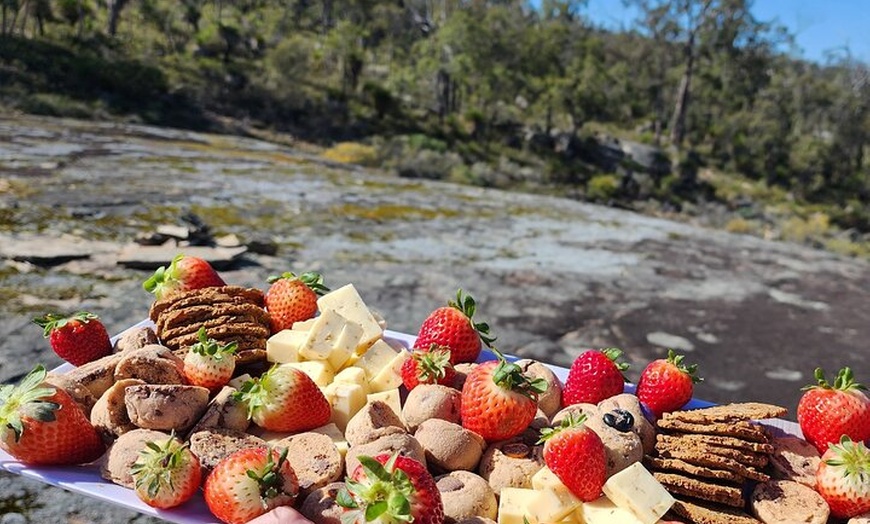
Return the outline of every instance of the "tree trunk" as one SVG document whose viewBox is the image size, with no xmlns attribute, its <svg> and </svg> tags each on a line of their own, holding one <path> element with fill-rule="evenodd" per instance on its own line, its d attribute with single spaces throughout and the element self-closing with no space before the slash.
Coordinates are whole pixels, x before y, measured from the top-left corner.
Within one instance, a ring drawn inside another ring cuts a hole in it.
<svg viewBox="0 0 870 524">
<path fill-rule="evenodd" d="M 671 141 L 673 145 L 679 148 L 683 141 L 685 134 L 685 119 L 688 108 L 695 56 L 694 51 L 694 40 L 695 36 L 693 32 L 690 36 L 685 48 L 686 56 L 686 63 L 684 72 L 677 93 L 674 111 L 671 123 Z"/>
<path fill-rule="evenodd" d="M 325 33 L 332 27 L 333 21 L 332 19 L 333 15 L 333 0 L 323 0 L 321 20 L 322 31 Z"/>
<path fill-rule="evenodd" d="M 443 120 L 446 115 L 450 112 L 451 106 L 451 79 L 449 73 L 443 69 L 439 69 L 436 78 L 436 105 L 439 119 Z"/>
<path fill-rule="evenodd" d="M 78 16 L 77 25 L 77 33 L 78 39 L 82 39 L 84 30 L 84 17 L 85 15 L 83 2 L 85 0 L 78 0 L 77 5 Z"/>
<path fill-rule="evenodd" d="M 2 33 L 0 33 L 4 36 L 6 36 L 7 28 L 7 7 L 5 3 L 3 3 L 2 6 Z"/>
<path fill-rule="evenodd" d="M 109 0 L 108 9 L 108 25 L 107 32 L 112 37 L 116 36 L 121 11 L 129 0 Z"/>
</svg>

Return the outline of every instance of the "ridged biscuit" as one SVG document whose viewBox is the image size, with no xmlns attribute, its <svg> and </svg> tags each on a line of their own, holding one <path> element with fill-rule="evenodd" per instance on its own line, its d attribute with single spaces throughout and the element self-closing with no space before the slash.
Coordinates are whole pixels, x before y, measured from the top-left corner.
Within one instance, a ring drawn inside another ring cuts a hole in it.
<svg viewBox="0 0 870 524">
<path fill-rule="evenodd" d="M 684 475 L 672 473 L 652 472 L 655 479 L 665 487 L 670 493 L 683 495 L 740 508 L 746 506 L 742 494 L 742 488 L 728 485 L 724 485 Z"/>
<path fill-rule="evenodd" d="M 769 475 L 729 458 L 711 454 L 701 451 L 693 449 L 682 450 L 672 449 L 658 451 L 661 457 L 665 458 L 682 460 L 696 465 L 731 471 L 744 477 L 762 482 L 765 482 L 770 479 Z"/>
<path fill-rule="evenodd" d="M 645 456 L 644 463 L 651 471 L 668 471 L 684 473 L 698 477 L 707 478 L 729 483 L 742 484 L 745 479 L 740 475 L 731 471 L 696 465 L 677 459 L 668 459 L 659 457 Z"/>
<path fill-rule="evenodd" d="M 747 440 L 755 442 L 765 443 L 769 442 L 769 437 L 765 429 L 757 425 L 747 421 L 739 421 L 731 423 L 692 423 L 674 419 L 668 419 L 662 418 L 657 423 L 659 428 L 669 430 L 687 433 L 728 436 Z"/>
<path fill-rule="evenodd" d="M 197 326 L 205 321 L 214 323 L 214 319 L 225 317 L 229 319 L 242 318 L 248 318 L 252 321 L 267 325 L 269 324 L 269 316 L 265 309 L 256 304 L 247 302 L 240 298 L 235 298 L 230 302 L 224 302 L 192 306 L 181 309 L 173 309 L 166 311 L 159 316 L 156 325 L 158 336 L 165 337 L 167 332 L 190 326 Z"/>
<path fill-rule="evenodd" d="M 691 449 L 706 453 L 728 458 L 750 467 L 763 468 L 768 464 L 769 458 L 767 454 L 751 452 L 733 448 L 702 443 L 697 441 L 663 434 L 658 434 L 657 439 L 656 448 L 659 452 L 667 450 L 686 450 Z"/>
<path fill-rule="evenodd" d="M 740 510 L 732 508 L 703 503 L 687 501 L 683 499 L 676 499 L 671 511 L 681 517 L 697 524 L 762 524 L 760 521 Z"/>
<path fill-rule="evenodd" d="M 743 420 L 758 420 L 783 417 L 789 411 L 783 407 L 770 404 L 754 402 L 745 403 L 735 403 L 716 406 L 701 409 L 676 411 L 664 414 L 662 419 L 675 420 L 691 423 L 706 423 L 729 422 Z"/>
<path fill-rule="evenodd" d="M 681 433 L 660 433 L 656 436 L 666 439 L 679 439 L 689 442 L 726 447 L 757 453 L 763 453 L 768 454 L 773 453 L 775 447 L 771 444 L 766 442 L 757 442 L 742 440 L 737 438 L 719 435 L 712 435 Z"/>
<path fill-rule="evenodd" d="M 211 304 L 226 300 L 233 297 L 241 297 L 246 302 L 250 302 L 260 306 L 264 306 L 264 294 L 260 289 L 238 286 L 222 286 L 197 289 L 179 293 L 156 301 L 152 305 L 149 312 L 150 319 L 156 322 L 160 314 L 171 307 L 178 309 L 194 305 Z"/>
</svg>

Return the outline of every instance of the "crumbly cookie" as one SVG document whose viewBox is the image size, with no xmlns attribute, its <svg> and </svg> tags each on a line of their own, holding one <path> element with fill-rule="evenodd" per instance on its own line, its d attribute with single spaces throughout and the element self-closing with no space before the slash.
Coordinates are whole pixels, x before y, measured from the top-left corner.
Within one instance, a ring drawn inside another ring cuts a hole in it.
<svg viewBox="0 0 870 524">
<path fill-rule="evenodd" d="M 187 382 L 183 372 L 183 361 L 168 348 L 161 345 L 149 345 L 144 347 L 119 354 L 120 359 L 114 371 L 115 381 L 127 378 L 135 378 L 140 379 L 149 384 L 183 384 Z"/>
<path fill-rule="evenodd" d="M 170 339 L 186 335 L 196 334 L 200 328 L 207 328 L 207 329 L 230 324 L 249 323 L 255 325 L 265 325 L 263 321 L 255 315 L 243 312 L 236 314 L 220 311 L 216 309 L 213 316 L 208 317 L 186 324 L 176 325 L 178 326 L 169 325 L 161 330 L 161 339 Z M 258 307 L 250 304 L 243 305 L 254 308 Z"/>
<path fill-rule="evenodd" d="M 224 386 L 214 397 L 210 402 L 205 412 L 199 420 L 191 430 L 191 434 L 200 431 L 208 429 L 229 429 L 241 431 L 246 431 L 250 425 L 246 404 L 242 401 L 234 399 L 233 394 L 238 390 L 229 386 Z"/>
<path fill-rule="evenodd" d="M 199 305 L 180 309 L 170 309 L 161 314 L 156 324 L 158 336 L 166 337 L 168 331 L 177 330 L 185 327 L 187 332 L 193 327 L 197 327 L 202 323 L 208 323 L 212 325 L 217 325 L 221 323 L 214 320 L 223 317 L 230 319 L 245 319 L 262 324 L 268 324 L 270 318 L 267 312 L 262 307 L 236 297 L 230 302 Z"/>
<path fill-rule="evenodd" d="M 694 449 L 681 450 L 679 449 L 668 449 L 659 452 L 661 457 L 671 459 L 678 459 L 695 465 L 731 471 L 744 477 L 762 482 L 765 482 L 770 479 L 769 475 L 729 458 L 711 454 Z"/>
<path fill-rule="evenodd" d="M 712 435 L 681 433 L 658 433 L 657 438 L 661 440 L 674 439 L 678 439 L 682 441 L 733 448 L 743 450 L 750 452 L 770 454 L 774 452 L 774 446 L 766 442 L 757 442 L 742 440 L 737 438 L 719 435 Z"/>
<path fill-rule="evenodd" d="M 701 424 L 723 422 L 730 422 L 744 420 L 759 420 L 782 417 L 789 411 L 783 407 L 770 404 L 754 402 L 734 403 L 693 410 L 681 410 L 664 414 L 662 419 L 673 420 L 679 420 L 684 422 Z"/>
<path fill-rule="evenodd" d="M 728 436 L 763 443 L 769 442 L 769 438 L 766 430 L 762 427 L 747 421 L 738 421 L 730 423 L 694 423 L 686 422 L 676 419 L 670 419 L 662 418 L 657 423 L 659 428 L 667 430 L 673 430 L 679 432 L 699 434 Z"/>
<path fill-rule="evenodd" d="M 760 521 L 740 510 L 723 506 L 694 502 L 690 502 L 683 499 L 676 499 L 671 511 L 681 517 L 697 524 L 762 524 Z"/>
<path fill-rule="evenodd" d="M 815 490 L 797 482 L 782 480 L 774 480 L 758 484 L 752 494 L 750 501 L 753 514 L 766 524 L 826 524 L 830 513 L 829 505 Z"/>
<path fill-rule="evenodd" d="M 158 344 L 158 339 L 156 333 L 151 327 L 145 326 L 129 328 L 121 333 L 114 343 L 113 350 L 116 353 L 137 349 L 152 344 Z"/>
<path fill-rule="evenodd" d="M 270 329 L 262 324 L 251 322 L 233 322 L 205 328 L 208 337 L 220 341 L 229 340 L 234 337 L 245 338 L 261 338 L 268 337 L 270 333 Z M 165 339 L 164 342 L 172 349 L 177 349 L 190 346 L 198 342 L 198 334 L 196 332 L 186 334 Z"/>
<path fill-rule="evenodd" d="M 774 438 L 772 442 L 774 449 L 770 459 L 773 469 L 774 478 L 796 481 L 813 489 L 816 485 L 816 474 L 820 461 L 820 455 L 816 447 L 799 437 L 786 436 Z"/>
<path fill-rule="evenodd" d="M 684 475 L 672 473 L 653 472 L 653 476 L 671 493 L 689 496 L 734 507 L 742 508 L 745 504 L 742 494 L 742 488 L 728 485 L 722 485 Z"/>
<path fill-rule="evenodd" d="M 854 517 L 849 520 L 847 524 L 870 524 L 870 512 Z"/>
<path fill-rule="evenodd" d="M 292 465 L 298 479 L 301 497 L 306 497 L 312 492 L 328 485 L 341 479 L 344 470 L 342 458 L 336 446 L 330 437 L 323 434 L 311 432 L 304 432 L 282 439 L 273 445 L 276 447 L 288 449 L 287 460 Z"/>
<path fill-rule="evenodd" d="M 202 466 L 207 470 L 213 470 L 219 462 L 236 451 L 253 447 L 265 446 L 266 442 L 260 438 L 242 431 L 219 428 L 211 428 L 191 433 L 190 440 L 190 449 L 199 459 Z"/>
<path fill-rule="evenodd" d="M 480 517 L 496 519 L 498 510 L 498 503 L 494 492 L 485 479 L 472 472 L 459 470 L 436 478 L 436 484 L 443 502 L 445 517 L 445 524 L 452 524 L 471 517 Z"/>
<path fill-rule="evenodd" d="M 209 396 L 209 389 L 197 386 L 170 384 L 143 384 L 128 386 L 125 390 L 124 402 L 131 422 L 140 428 L 169 431 L 174 430 L 183 433 L 192 427 L 200 418 L 207 408 Z"/>
<path fill-rule="evenodd" d="M 480 461 L 478 472 L 490 485 L 498 496 L 503 488 L 507 487 L 524 488 L 531 488 L 531 477 L 545 466 L 543 455 L 543 446 L 536 445 L 532 442 L 526 441 L 521 437 L 515 437 L 508 440 L 493 443 L 485 451 Z"/>
<path fill-rule="evenodd" d="M 752 452 L 733 448 L 702 443 L 669 435 L 659 434 L 657 438 L 656 450 L 660 452 L 668 450 L 688 450 L 690 449 L 719 456 L 728 458 L 750 467 L 763 468 L 768 464 L 769 459 L 767 454 Z"/>
<path fill-rule="evenodd" d="M 683 473 L 698 477 L 713 479 L 718 481 L 738 484 L 742 484 L 745 478 L 736 473 L 728 470 L 718 469 L 692 464 L 678 459 L 669 459 L 647 455 L 644 458 L 644 462 L 650 470 L 657 471 L 670 471 Z"/>
</svg>

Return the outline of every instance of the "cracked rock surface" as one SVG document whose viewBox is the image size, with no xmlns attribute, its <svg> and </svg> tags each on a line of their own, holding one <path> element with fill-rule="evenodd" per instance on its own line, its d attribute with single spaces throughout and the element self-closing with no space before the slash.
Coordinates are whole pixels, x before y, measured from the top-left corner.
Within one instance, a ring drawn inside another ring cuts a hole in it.
<svg viewBox="0 0 870 524">
<path fill-rule="evenodd" d="M 0 120 L 0 348 L 0 383 L 19 379 L 38 361 L 52 367 L 61 363 L 30 318 L 48 311 L 90 310 L 100 315 L 113 333 L 146 317 L 151 298 L 140 287 L 148 272 L 116 265 L 118 253 L 137 236 L 191 211 L 221 234 L 236 234 L 241 240 L 267 239 L 279 246 L 276 256 L 247 253 L 222 274 L 227 282 L 264 288 L 267 276 L 285 271 L 320 270 L 332 288 L 353 281 L 369 306 L 380 311 L 394 330 L 414 333 L 429 311 L 447 302 L 459 286 L 477 298 L 479 319 L 489 322 L 503 351 L 567 367 L 587 347 L 620 346 L 631 366 L 626 376 L 634 382 L 648 361 L 666 355 L 666 345 L 676 346 L 707 380 L 696 386 L 696 397 L 718 402 L 755 400 L 779 403 L 790 409 L 792 419 L 802 386 L 812 381 L 813 368 L 821 365 L 830 374 L 848 364 L 865 383 L 870 365 L 870 264 L 805 247 L 716 231 L 565 199 L 398 178 L 372 171 L 332 165 L 300 150 L 247 139 L 137 126 L 29 118 Z M 35 482 L 0 473 L 0 511 L 9 522 L 154 522 L 158 521 Z M 59 251 L 67 244 L 69 257 L 50 257 L 49 245 Z M 21 252 L 26 245 L 39 245 L 36 259 Z"/>
</svg>

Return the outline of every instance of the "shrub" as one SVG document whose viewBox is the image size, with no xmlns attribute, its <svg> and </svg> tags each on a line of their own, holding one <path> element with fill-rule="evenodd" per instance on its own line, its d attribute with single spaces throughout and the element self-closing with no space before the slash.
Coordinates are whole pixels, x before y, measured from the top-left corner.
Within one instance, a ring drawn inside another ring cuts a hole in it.
<svg viewBox="0 0 870 524">
<path fill-rule="evenodd" d="M 801 243 L 820 238 L 830 231 L 830 218 L 826 213 L 814 213 L 807 219 L 796 217 L 789 218 L 782 226 L 782 239 Z"/>
<path fill-rule="evenodd" d="M 737 217 L 728 221 L 725 227 L 726 231 L 738 234 L 750 234 L 754 233 L 755 229 L 754 223 L 741 217 Z"/>
<path fill-rule="evenodd" d="M 323 152 L 322 157 L 335 162 L 350 164 L 356 164 L 370 167 L 378 165 L 378 157 L 376 149 L 367 145 L 351 142 L 342 142 Z"/>
<path fill-rule="evenodd" d="M 437 180 L 442 180 L 458 173 L 457 168 L 463 164 L 462 158 L 454 153 L 448 153 L 442 154 L 428 149 L 415 152 L 411 152 L 396 161 L 395 168 L 399 176 L 406 178 L 421 178 Z"/>
<path fill-rule="evenodd" d="M 601 202 L 606 202 L 614 198 L 617 194 L 619 190 L 619 181 L 615 175 L 603 174 L 592 177 L 587 183 L 586 191 L 587 197 L 593 200 Z"/>
</svg>

